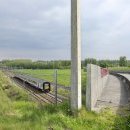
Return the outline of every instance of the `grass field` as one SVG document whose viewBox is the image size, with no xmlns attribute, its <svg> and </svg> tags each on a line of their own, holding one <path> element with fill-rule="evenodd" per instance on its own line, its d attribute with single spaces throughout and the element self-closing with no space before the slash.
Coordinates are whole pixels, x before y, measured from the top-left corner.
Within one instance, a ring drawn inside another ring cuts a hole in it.
<svg viewBox="0 0 130 130">
<path fill-rule="evenodd" d="M 55 70 L 51 69 L 40 70 L 24 69 L 22 70 L 16 70 L 19 72 L 26 74 L 32 75 L 34 77 L 50 81 L 51 82 L 55 82 Z M 57 71 L 57 76 L 58 84 L 61 85 L 66 86 L 70 86 L 70 79 L 71 81 L 70 73 L 70 69 L 60 69 L 58 70 Z M 86 74 L 87 76 L 86 71 L 85 73 L 82 69 L 82 81 L 83 87 L 86 82 Z"/>
<path fill-rule="evenodd" d="M 130 71 L 130 67 L 110 67 L 109 70 L 116 71 Z"/>
<path fill-rule="evenodd" d="M 101 113 L 97 114 L 93 112 L 89 112 L 85 110 L 85 108 L 82 109 L 77 116 L 73 116 L 70 112 L 69 106 L 68 103 L 65 103 L 57 106 L 47 105 L 43 105 L 33 102 L 27 94 L 20 88 L 15 85 L 1 72 L 0 73 L 0 130 L 130 130 L 130 117 L 129 112 L 128 110 L 126 114 L 126 111 L 122 112 L 122 115 L 117 115 L 114 111 L 110 109 L 106 109 L 101 112 Z"/>
</svg>

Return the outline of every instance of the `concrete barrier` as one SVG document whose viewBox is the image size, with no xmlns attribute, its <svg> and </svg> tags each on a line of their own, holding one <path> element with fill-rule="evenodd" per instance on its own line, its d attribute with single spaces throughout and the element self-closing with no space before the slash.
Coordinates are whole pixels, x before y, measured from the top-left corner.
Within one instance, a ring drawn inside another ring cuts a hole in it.
<svg viewBox="0 0 130 130">
<path fill-rule="evenodd" d="M 88 110 L 95 110 L 95 106 L 98 99 L 101 95 L 102 91 L 106 84 L 108 79 L 109 73 L 108 69 L 99 67 L 100 66 L 89 64 L 87 67 L 87 82 L 86 97 L 86 106 Z"/>
</svg>

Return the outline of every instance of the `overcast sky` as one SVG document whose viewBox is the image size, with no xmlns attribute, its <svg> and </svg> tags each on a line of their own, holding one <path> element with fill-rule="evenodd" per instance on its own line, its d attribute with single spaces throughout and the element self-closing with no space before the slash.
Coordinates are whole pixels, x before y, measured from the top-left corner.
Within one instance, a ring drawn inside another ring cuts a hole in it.
<svg viewBox="0 0 130 130">
<path fill-rule="evenodd" d="M 0 59 L 28 58 L 36 60 L 41 60 L 64 59 L 70 59 L 70 0 L 0 0 Z M 82 35 L 82 58 L 90 57 L 99 58 L 105 58 L 114 59 L 120 56 L 126 55 L 130 60 L 130 0 L 81 0 L 81 13 Z"/>
</svg>

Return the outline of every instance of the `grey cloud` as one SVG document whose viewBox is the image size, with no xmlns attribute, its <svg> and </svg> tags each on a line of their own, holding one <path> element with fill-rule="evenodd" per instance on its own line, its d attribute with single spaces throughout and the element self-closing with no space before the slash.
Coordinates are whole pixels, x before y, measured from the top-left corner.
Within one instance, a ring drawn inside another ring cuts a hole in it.
<svg viewBox="0 0 130 130">
<path fill-rule="evenodd" d="M 32 1 L 24 0 L 1 0 L 0 3 L 0 54 L 2 58 L 14 58 L 22 57 L 27 58 L 39 58 L 45 57 L 49 59 L 57 59 L 60 53 L 60 58 L 66 59 L 65 58 L 70 59 L 70 0 L 46 0 L 30 0 Z M 113 58 L 117 58 L 121 55 L 125 55 L 130 58 L 129 49 L 127 52 L 127 49 L 130 45 L 129 43 L 130 39 L 129 35 L 130 29 L 129 23 L 130 19 L 130 14 L 129 16 L 130 8 L 130 1 L 128 0 L 82 0 L 81 7 L 82 38 L 82 50 L 83 58 L 90 57 L 105 58 L 109 57 Z"/>
</svg>

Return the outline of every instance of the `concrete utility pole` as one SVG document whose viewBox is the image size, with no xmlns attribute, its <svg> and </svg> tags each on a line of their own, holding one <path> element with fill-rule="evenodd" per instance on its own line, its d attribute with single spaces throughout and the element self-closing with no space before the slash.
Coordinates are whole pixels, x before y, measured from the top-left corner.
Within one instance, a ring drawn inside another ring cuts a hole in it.
<svg viewBox="0 0 130 130">
<path fill-rule="evenodd" d="M 81 38 L 80 34 L 81 36 L 80 23 L 80 0 L 71 0 L 71 107 L 72 111 L 75 110 L 79 110 L 81 107 Z"/>
</svg>

